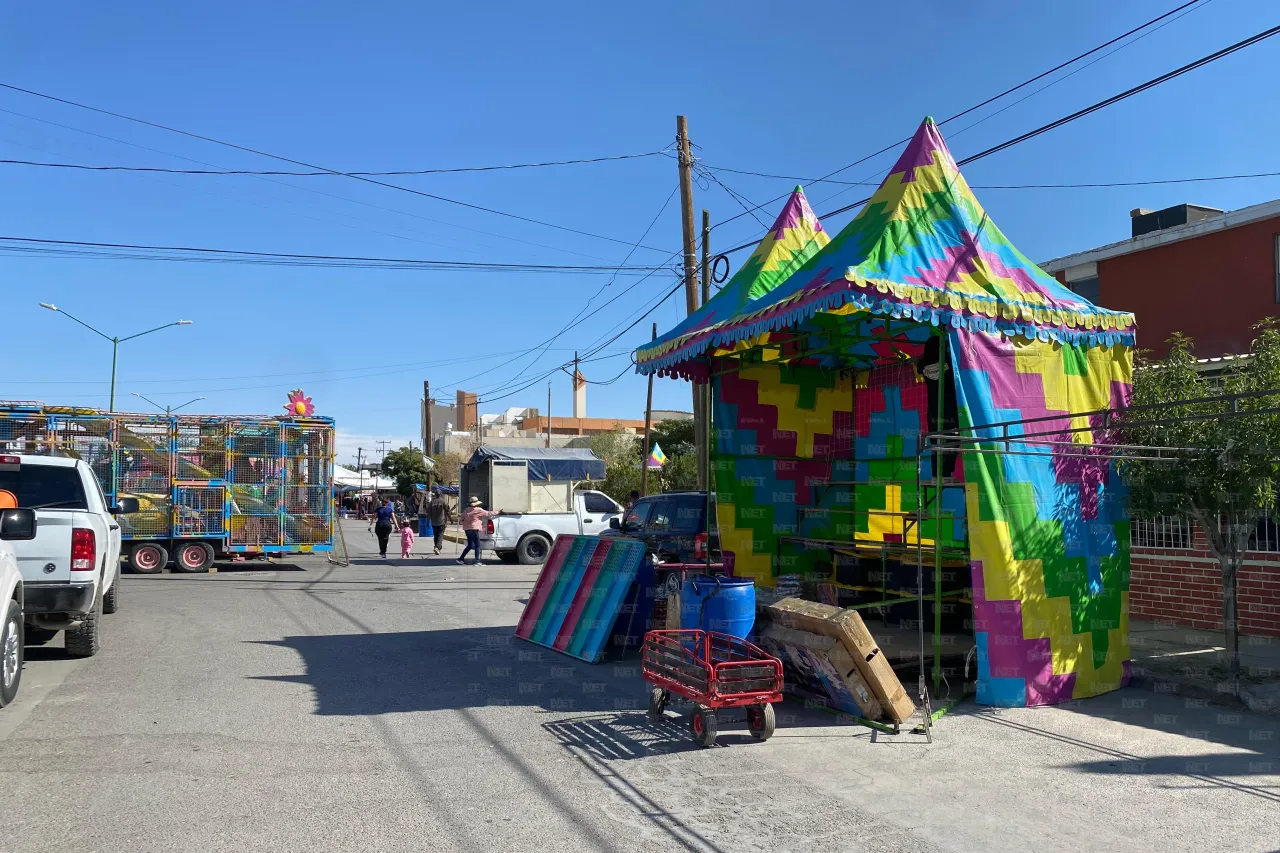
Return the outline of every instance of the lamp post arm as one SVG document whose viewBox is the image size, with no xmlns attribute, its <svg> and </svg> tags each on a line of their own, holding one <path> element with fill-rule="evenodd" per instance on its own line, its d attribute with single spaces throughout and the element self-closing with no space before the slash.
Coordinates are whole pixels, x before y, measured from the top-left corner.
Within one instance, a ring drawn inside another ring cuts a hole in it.
<svg viewBox="0 0 1280 853">
<path fill-rule="evenodd" d="M 130 340 L 167 328 L 171 326 L 182 325 L 182 323 L 175 321 L 126 337 L 119 339 L 119 342 L 124 342 Z"/>
<path fill-rule="evenodd" d="M 109 341 L 115 342 L 118 340 L 104 333 L 60 308 L 55 311 L 61 314 Z"/>
</svg>

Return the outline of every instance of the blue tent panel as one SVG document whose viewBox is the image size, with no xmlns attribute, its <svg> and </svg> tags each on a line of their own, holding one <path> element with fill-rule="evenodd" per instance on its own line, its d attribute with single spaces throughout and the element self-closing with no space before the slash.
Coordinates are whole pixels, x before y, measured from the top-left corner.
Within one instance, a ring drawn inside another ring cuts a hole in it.
<svg viewBox="0 0 1280 853">
<path fill-rule="evenodd" d="M 497 447 L 487 445 L 478 448 L 465 466 L 465 470 L 472 471 L 491 459 L 528 461 L 528 477 L 530 481 L 563 480 L 603 480 L 606 476 L 606 463 L 595 455 L 591 450 L 583 448 L 531 448 Z"/>
</svg>

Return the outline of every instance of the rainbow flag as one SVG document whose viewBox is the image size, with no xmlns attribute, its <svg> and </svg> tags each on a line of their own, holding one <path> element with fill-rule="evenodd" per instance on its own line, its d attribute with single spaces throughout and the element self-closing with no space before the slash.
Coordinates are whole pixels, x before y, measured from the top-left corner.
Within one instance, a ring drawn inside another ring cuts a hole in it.
<svg viewBox="0 0 1280 853">
<path fill-rule="evenodd" d="M 647 461 L 647 465 L 650 469 L 657 468 L 661 468 L 667 460 L 666 454 L 662 450 L 659 445 L 655 443 L 649 456 Z"/>
</svg>

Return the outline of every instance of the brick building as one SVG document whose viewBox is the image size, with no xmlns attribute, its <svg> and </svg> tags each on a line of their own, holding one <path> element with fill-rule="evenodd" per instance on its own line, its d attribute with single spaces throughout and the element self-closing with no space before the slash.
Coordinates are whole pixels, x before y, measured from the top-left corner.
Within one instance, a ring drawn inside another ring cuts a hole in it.
<svg viewBox="0 0 1280 853">
<path fill-rule="evenodd" d="M 1158 211 L 1132 210 L 1131 238 L 1049 261 L 1040 265 L 1074 291 L 1104 307 L 1134 312 L 1138 326 L 1138 345 L 1159 357 L 1167 350 L 1165 342 L 1176 331 L 1191 336 L 1198 356 L 1209 361 L 1205 369 L 1215 369 L 1218 357 L 1248 352 L 1252 326 L 1265 317 L 1280 315 L 1280 200 L 1228 212 L 1196 205 L 1180 205 Z M 1133 521 L 1131 544 L 1130 614 L 1133 618 L 1159 620 L 1212 631 L 1222 630 L 1222 584 L 1220 571 L 1202 532 L 1191 522 L 1174 518 Z M 1239 624 L 1243 634 L 1280 637 L 1280 531 L 1267 519 L 1257 529 L 1238 579 Z"/>
<path fill-rule="evenodd" d="M 1199 358 L 1248 352 L 1252 326 L 1264 317 L 1280 315 L 1280 199 L 1228 212 L 1187 203 L 1158 211 L 1138 209 L 1131 212 L 1131 238 L 1049 261 L 1039 265 L 1075 291 L 1099 305 L 1136 314 L 1139 346 L 1160 357 L 1166 350 L 1165 341 L 1177 330 L 1192 336 Z"/>
<path fill-rule="evenodd" d="M 1213 631 L 1222 631 L 1222 583 L 1220 570 L 1205 541 L 1204 535 L 1193 523 L 1179 519 L 1162 519 L 1154 521 L 1134 520 L 1131 553 L 1130 618 L 1158 620 Z M 1252 539 L 1247 557 L 1238 574 L 1238 620 L 1241 633 L 1260 636 L 1280 637 L 1280 537 L 1274 524 L 1266 520 Z"/>
</svg>

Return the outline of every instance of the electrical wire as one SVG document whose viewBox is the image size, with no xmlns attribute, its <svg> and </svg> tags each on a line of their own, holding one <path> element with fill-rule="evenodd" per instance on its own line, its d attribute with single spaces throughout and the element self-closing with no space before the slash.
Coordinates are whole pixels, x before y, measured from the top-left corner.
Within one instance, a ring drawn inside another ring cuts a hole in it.
<svg viewBox="0 0 1280 853">
<path fill-rule="evenodd" d="M 254 176 L 288 176 L 293 177 L 334 176 L 338 173 L 325 170 L 302 171 L 280 170 L 190 169 L 182 169 L 148 166 L 100 165 L 8 159 L 0 159 L 0 165 L 19 165 L 23 166 L 106 172 L 139 172 L 207 176 L 231 175 Z M 355 176 L 408 176 L 440 174 L 468 173 L 588 164 L 644 158 L 665 154 L 664 150 L 643 153 L 529 163 L 468 167 L 407 170 L 369 171 L 352 170 L 341 174 Z"/>
<path fill-rule="evenodd" d="M 1146 22 L 1022 82 L 948 117 L 937 123 L 941 127 L 1028 86 L 1060 70 L 1076 63 L 1126 38 L 1152 26 L 1167 18 L 1205 0 L 1190 0 Z M 825 182 L 836 175 L 894 149 L 911 140 L 908 136 L 827 174 L 811 183 Z M 786 198 L 788 194 L 782 194 L 764 203 L 758 207 L 764 207 Z M 713 229 L 742 217 L 745 213 L 736 215 L 714 225 Z"/>
<path fill-rule="evenodd" d="M 455 205 L 550 228 L 606 241 L 628 245 L 627 241 L 499 210 L 380 180 L 368 176 L 345 172 L 329 168 L 185 130 L 24 88 L 12 84 L 0 82 L 0 88 L 6 89 L 85 110 L 222 146 L 337 176 L 343 176 L 366 183 L 416 195 Z M 665 253 L 664 249 L 639 246 L 647 250 Z"/>
<path fill-rule="evenodd" d="M 970 184 L 971 189 L 992 190 L 1041 189 L 1106 188 L 1208 182 L 1242 179 L 1253 179 L 1280 176 L 1280 171 L 1268 172 L 1167 179 L 1160 179 L 1133 181 L 1033 184 Z M 704 168 L 714 172 L 724 172 L 808 183 L 816 183 L 815 179 L 786 175 L 782 175 L 704 165 Z M 846 182 L 842 181 L 826 181 L 826 183 L 837 183 L 849 186 L 879 186 L 878 182 L 870 181 Z"/>
<path fill-rule="evenodd" d="M 280 186 L 422 221 L 522 244 L 597 260 L 604 260 L 597 256 L 480 229 L 454 222 L 441 220 L 410 212 L 305 186 L 301 186 L 255 174 L 253 179 Z M 171 157 L 183 161 L 211 167 L 215 164 L 64 124 L 14 111 L 0 108 L 0 113 L 6 114 L 122 145 Z M 276 196 L 266 196 L 286 203 L 302 206 L 298 202 Z M 350 216 L 336 211 L 326 211 L 342 216 Z M 400 235 L 390 235 L 403 239 L 410 239 Z"/>
<path fill-rule="evenodd" d="M 508 264 L 462 261 L 303 254 L 198 247 L 164 246 L 0 236 L 0 253 L 28 253 L 52 256 L 218 263 L 236 263 L 308 267 L 336 267 L 340 268 L 539 273 L 637 275 L 641 273 L 650 274 L 670 268 L 663 266 Z"/>
<path fill-rule="evenodd" d="M 1280 25 L 1263 31 L 1115 95 L 958 161 L 957 167 L 964 166 L 1043 134 L 1185 74 L 1272 37 L 1280 32 Z M 853 210 L 872 198 L 868 197 L 821 215 L 819 219 L 826 219 Z M 726 255 L 753 247 L 759 242 L 757 238 L 750 242 L 742 244 L 720 253 Z"/>
<path fill-rule="evenodd" d="M 664 201 L 658 212 L 649 223 L 645 230 L 629 251 L 621 263 L 625 266 L 638 246 L 643 242 L 666 210 L 680 188 L 678 182 Z M 598 298 L 616 282 L 616 276 L 611 276 L 609 280 L 591 297 L 587 301 L 574 317 L 558 332 L 544 342 L 547 347 L 565 333 L 591 305 Z M 521 376 L 545 355 L 546 349 L 544 348 L 537 356 L 517 373 L 513 380 Z M 512 362 L 519 360 L 522 356 L 517 356 Z"/>
</svg>

